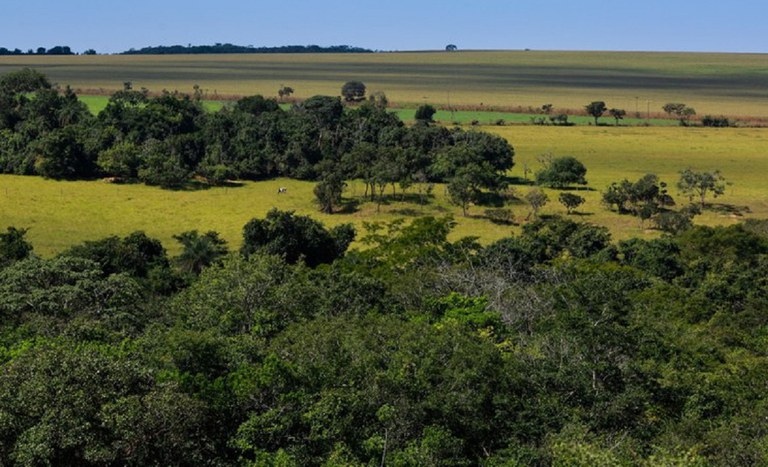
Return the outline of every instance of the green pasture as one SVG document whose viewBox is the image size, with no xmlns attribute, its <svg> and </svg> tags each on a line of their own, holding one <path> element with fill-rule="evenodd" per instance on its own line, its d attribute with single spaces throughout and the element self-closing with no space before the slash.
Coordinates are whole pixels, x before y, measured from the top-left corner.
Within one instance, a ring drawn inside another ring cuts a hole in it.
<svg viewBox="0 0 768 467">
<path fill-rule="evenodd" d="M 197 84 L 211 101 L 226 96 L 261 94 L 274 97 L 281 85 L 293 86 L 297 99 L 317 94 L 338 95 L 341 85 L 347 80 L 362 80 L 371 92 L 383 90 L 392 101 L 412 108 L 424 103 L 478 107 L 538 107 L 549 102 L 557 109 L 578 109 L 590 101 L 603 100 L 611 107 L 622 108 L 630 115 L 661 112 L 661 106 L 668 102 L 684 102 L 695 108 L 699 114 L 768 117 L 768 94 L 765 89 L 768 72 L 768 54 L 515 51 L 468 51 L 464 52 L 416 52 L 361 54 L 317 54 L 110 56 L 0 56 L 0 74 L 26 66 L 36 68 L 61 85 L 70 85 L 80 94 L 106 94 L 122 88 L 124 81 L 130 81 L 136 89 L 143 87 L 156 92 L 166 89 L 188 92 Z"/>
<path fill-rule="evenodd" d="M 322 215 L 313 204 L 312 183 L 286 179 L 257 182 L 243 182 L 240 186 L 191 191 L 168 191 L 142 185 L 120 185 L 97 181 L 53 181 L 40 178 L 3 175 L 0 179 L 0 229 L 11 225 L 30 229 L 29 238 L 40 255 L 51 255 L 79 242 L 141 230 L 160 239 L 173 254 L 179 249 L 172 235 L 191 229 L 218 231 L 234 248 L 239 246 L 242 226 L 251 218 L 264 216 L 272 206 L 311 215 L 329 225 L 352 221 L 361 229 L 364 221 L 386 221 L 401 217 L 409 218 L 420 215 L 453 215 L 457 221 L 454 237 L 476 235 L 485 243 L 516 232 L 520 226 L 495 225 L 483 216 L 486 206 L 471 206 L 468 217 L 463 217 L 459 208 L 448 204 L 444 186 L 435 186 L 433 199 L 426 205 L 418 204 L 413 196 L 409 201 L 392 200 L 378 209 L 375 203 L 365 202 L 345 214 Z M 574 155 L 587 166 L 589 186 L 578 192 L 588 200 L 573 218 L 609 227 L 616 239 L 657 236 L 658 232 L 646 229 L 637 218 L 618 215 L 605 209 L 600 202 L 601 191 L 611 183 L 626 177 L 633 181 L 647 172 L 654 172 L 670 185 L 670 191 L 680 204 L 685 202 L 674 187 L 679 171 L 688 167 L 699 170 L 719 169 L 730 182 L 726 195 L 715 200 L 715 206 L 696 219 L 697 223 L 712 225 L 732 224 L 749 217 L 768 218 L 768 129 L 719 129 L 668 127 L 560 127 L 508 126 L 484 128 L 508 138 L 516 150 L 516 164 L 509 175 L 519 182 L 512 187 L 516 194 L 523 195 L 530 187 L 524 183 L 525 168 L 537 171 L 541 154 Z M 557 201 L 557 190 L 547 190 L 550 200 L 543 213 L 564 214 L 565 210 Z M 362 183 L 353 181 L 345 192 L 345 198 L 361 200 L 364 189 Z M 510 206 L 518 223 L 524 223 L 528 212 L 525 204 L 515 203 Z M 288 187 L 288 193 L 278 195 L 276 190 L 282 186 Z M 409 191 L 415 195 L 416 186 Z"/>
</svg>

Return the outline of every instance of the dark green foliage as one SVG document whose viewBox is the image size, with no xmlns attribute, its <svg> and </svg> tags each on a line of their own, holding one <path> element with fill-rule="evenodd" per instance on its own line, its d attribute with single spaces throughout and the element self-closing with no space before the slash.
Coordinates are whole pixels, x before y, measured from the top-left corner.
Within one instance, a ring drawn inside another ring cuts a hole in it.
<svg viewBox="0 0 768 467">
<path fill-rule="evenodd" d="M 293 264 L 300 260 L 313 267 L 323 263 L 329 263 L 343 255 L 355 236 L 354 228 L 349 224 L 343 224 L 329 230 L 325 229 L 323 225 L 309 217 L 296 215 L 291 211 L 280 211 L 272 208 L 267 214 L 266 219 L 253 219 L 245 225 L 241 254 L 248 256 L 258 251 L 282 256 L 289 263 Z"/>
<path fill-rule="evenodd" d="M 281 110 L 275 99 L 267 99 L 260 95 L 255 95 L 253 96 L 245 97 L 237 101 L 235 108 L 239 111 L 252 114 L 254 116 L 258 116 L 265 112 L 273 112 Z"/>
<path fill-rule="evenodd" d="M 728 127 L 732 125 L 729 119 L 725 117 L 715 117 L 707 115 L 702 118 L 701 123 L 702 121 L 702 126 L 707 127 Z"/>
<path fill-rule="evenodd" d="M 563 206 L 566 207 L 568 214 L 572 214 L 577 207 L 581 206 L 585 202 L 584 198 L 578 195 L 571 193 L 566 192 L 559 195 L 558 199 Z"/>
<path fill-rule="evenodd" d="M 195 230 L 174 235 L 174 238 L 182 244 L 183 248 L 182 253 L 174 259 L 177 265 L 183 273 L 190 274 L 199 275 L 204 268 L 209 266 L 220 260 L 220 258 L 227 254 L 228 250 L 226 246 L 226 241 L 220 238 L 217 232 L 213 231 L 209 231 L 202 235 Z"/>
<path fill-rule="evenodd" d="M 419 122 L 432 122 L 434 114 L 436 113 L 436 109 L 432 106 L 428 104 L 423 104 L 417 108 L 414 119 Z"/>
<path fill-rule="evenodd" d="M 614 205 L 620 214 L 628 213 L 645 218 L 649 218 L 666 207 L 674 205 L 674 201 L 666 189 L 666 183 L 660 182 L 655 174 L 647 174 L 634 183 L 627 180 L 612 183 L 603 196 L 603 202 L 613 209 Z"/>
<path fill-rule="evenodd" d="M 124 464 L 145 465 L 196 464 L 202 462 L 211 454 L 204 429 L 204 408 L 201 403 L 182 393 L 172 385 L 155 383 L 151 375 L 137 362 L 99 348 L 62 343 L 36 347 L 23 351 L 0 372 L 0 415 L 4 422 L 0 428 L 0 460 L 4 464 L 49 465 L 85 465 Z"/>
<path fill-rule="evenodd" d="M 341 91 L 341 95 L 346 102 L 359 102 L 365 99 L 366 88 L 365 84 L 359 81 L 348 81 L 342 86 Z"/>
<path fill-rule="evenodd" d="M 587 170 L 585 166 L 573 156 L 556 157 L 548 162 L 544 168 L 536 174 L 536 183 L 540 185 L 551 186 L 557 188 L 562 188 L 574 184 L 587 185 L 585 177 Z"/>
<path fill-rule="evenodd" d="M 606 106 L 605 102 L 601 101 L 594 101 L 589 104 L 585 106 L 585 111 L 594 118 L 595 125 L 598 125 L 598 120 L 608 109 Z"/>
<path fill-rule="evenodd" d="M 29 229 L 18 229 L 12 226 L 7 228 L 7 233 L 0 233 L 0 268 L 4 267 L 17 261 L 23 260 L 29 256 L 33 250 L 33 246 L 24 238 Z"/>
</svg>

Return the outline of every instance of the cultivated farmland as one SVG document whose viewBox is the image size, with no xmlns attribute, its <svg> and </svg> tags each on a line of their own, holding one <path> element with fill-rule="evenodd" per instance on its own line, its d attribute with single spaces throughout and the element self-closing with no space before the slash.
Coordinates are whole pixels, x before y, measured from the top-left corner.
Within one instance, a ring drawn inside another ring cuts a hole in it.
<svg viewBox="0 0 768 467">
<path fill-rule="evenodd" d="M 79 94 L 108 93 L 120 89 L 125 81 L 131 81 L 135 88 L 145 87 L 156 92 L 166 89 L 190 92 L 196 83 L 212 100 L 218 96 L 275 95 L 281 84 L 290 85 L 296 90 L 294 97 L 305 98 L 315 94 L 338 95 L 341 84 L 351 79 L 364 81 L 370 91 L 384 91 L 391 101 L 407 105 L 428 103 L 478 108 L 503 107 L 537 108 L 547 102 L 557 108 L 576 109 L 593 100 L 605 100 L 609 106 L 627 109 L 628 116 L 658 113 L 665 102 L 684 102 L 696 109 L 699 115 L 710 114 L 768 117 L 768 94 L 764 91 L 768 76 L 768 54 L 750 54 L 503 51 L 447 53 L 443 52 L 352 54 L 112 56 L 82 56 L 66 57 L 42 56 L 0 57 L 0 74 L 24 67 L 32 67 L 51 77 L 52 81 L 81 90 Z"/>
</svg>

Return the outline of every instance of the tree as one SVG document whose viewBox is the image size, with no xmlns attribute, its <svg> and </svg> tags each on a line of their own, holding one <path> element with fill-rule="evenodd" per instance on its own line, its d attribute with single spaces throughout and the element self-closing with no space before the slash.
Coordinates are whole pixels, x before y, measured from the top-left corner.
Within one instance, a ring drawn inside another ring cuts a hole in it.
<svg viewBox="0 0 768 467">
<path fill-rule="evenodd" d="M 213 264 L 228 253 L 228 249 L 225 240 L 220 238 L 218 232 L 213 231 L 209 231 L 201 236 L 196 229 L 172 236 L 173 238 L 180 242 L 183 248 L 182 252 L 175 260 L 181 271 L 187 274 L 199 275 L 204 268 Z"/>
<path fill-rule="evenodd" d="M 359 102 L 364 100 L 365 96 L 366 88 L 365 84 L 359 81 L 348 81 L 342 86 L 341 90 L 341 94 L 346 102 Z"/>
<path fill-rule="evenodd" d="M 724 194 L 726 185 L 725 179 L 721 174 L 719 170 L 709 172 L 705 171 L 699 172 L 694 171 L 689 168 L 680 172 L 680 179 L 677 186 L 683 194 L 688 196 L 691 201 L 696 197 L 699 201 L 703 209 L 707 195 L 711 193 L 714 198 Z"/>
<path fill-rule="evenodd" d="M 578 195 L 566 192 L 560 194 L 558 199 L 563 206 L 566 207 L 568 214 L 572 214 L 576 208 L 577 208 L 585 202 L 584 198 Z"/>
<path fill-rule="evenodd" d="M 291 96 L 294 92 L 294 90 L 292 87 L 288 86 L 281 85 L 281 86 L 278 91 L 278 95 L 280 99 L 281 102 L 286 98 Z"/>
<path fill-rule="evenodd" d="M 329 171 L 324 174 L 320 182 L 313 189 L 315 196 L 321 212 L 328 214 L 332 214 L 335 206 L 337 206 L 341 203 L 343 191 L 346 185 L 343 178 L 339 172 L 335 171 Z"/>
<path fill-rule="evenodd" d="M 428 104 L 423 104 L 417 108 L 414 119 L 419 122 L 429 123 L 433 121 L 433 117 L 437 110 L 432 106 Z"/>
<path fill-rule="evenodd" d="M 675 203 L 671 196 L 667 193 L 665 182 L 660 182 L 656 174 L 646 174 L 634 183 L 625 179 L 620 182 L 614 182 L 603 195 L 603 202 L 610 207 L 616 206 L 617 210 L 620 214 L 630 213 L 645 219 L 649 218 L 665 207 L 674 205 Z"/>
<path fill-rule="evenodd" d="M 593 117 L 595 121 L 595 125 L 598 125 L 598 119 L 608 110 L 604 101 L 594 101 L 589 104 L 585 106 L 586 112 Z"/>
<path fill-rule="evenodd" d="M 330 263 L 344 254 L 355 235 L 354 227 L 350 224 L 343 224 L 328 230 L 319 222 L 307 216 L 296 215 L 291 211 L 282 211 L 272 208 L 264 219 L 253 219 L 244 226 L 241 253 L 247 256 L 259 251 L 283 256 L 288 263 L 296 263 L 301 260 L 311 267 L 324 263 Z"/>
<path fill-rule="evenodd" d="M 12 226 L 7 228 L 7 233 L 0 233 L 0 268 L 4 267 L 7 265 L 26 258 L 29 256 L 33 249 L 32 245 L 24 239 L 28 229 L 18 229 Z"/>
<path fill-rule="evenodd" d="M 690 117 L 696 115 L 696 111 L 692 107 L 688 107 L 683 103 L 667 103 L 662 107 L 665 112 L 670 115 L 673 115 L 679 119 L 681 125 L 686 126 Z"/>
<path fill-rule="evenodd" d="M 447 46 L 446 44 L 445 50 L 449 52 L 452 52 L 457 50 L 457 46 L 454 44 L 448 44 Z"/>
<path fill-rule="evenodd" d="M 265 112 L 272 112 L 280 110 L 280 108 L 274 98 L 265 98 L 260 95 L 255 95 L 242 98 L 236 102 L 235 108 L 240 111 L 249 113 L 255 116 L 258 116 Z"/>
<path fill-rule="evenodd" d="M 619 126 L 619 121 L 623 119 L 626 115 L 626 111 L 624 109 L 610 108 L 609 112 L 616 122 L 616 126 Z"/>
<path fill-rule="evenodd" d="M 530 205 L 531 211 L 527 218 L 533 217 L 538 219 L 538 213 L 541 208 L 547 203 L 549 199 L 547 195 L 541 189 L 535 188 L 526 193 L 524 197 L 525 201 Z"/>
<path fill-rule="evenodd" d="M 587 170 L 585 166 L 573 156 L 563 156 L 546 161 L 543 169 L 536 174 L 536 183 L 540 185 L 551 186 L 557 188 L 562 188 L 572 184 L 587 185 L 585 177 Z"/>
</svg>

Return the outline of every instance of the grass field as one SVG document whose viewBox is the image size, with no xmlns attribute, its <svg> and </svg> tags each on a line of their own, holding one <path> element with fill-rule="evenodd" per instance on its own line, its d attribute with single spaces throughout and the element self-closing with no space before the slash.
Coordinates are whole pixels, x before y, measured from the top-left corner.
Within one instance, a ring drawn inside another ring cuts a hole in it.
<svg viewBox="0 0 768 467">
<path fill-rule="evenodd" d="M 160 239 L 173 254 L 179 250 L 171 236 L 189 229 L 216 230 L 235 247 L 239 246 L 242 226 L 253 217 L 261 217 L 272 207 L 295 210 L 302 214 L 309 214 L 329 225 L 352 221 L 360 227 L 364 221 L 391 220 L 400 217 L 453 214 L 458 223 L 452 238 L 475 234 L 487 242 L 510 234 L 520 228 L 494 224 L 482 217 L 485 207 L 470 207 L 470 217 L 463 218 L 459 209 L 447 203 L 444 187 L 435 187 L 435 199 L 428 205 L 400 202 L 383 205 L 378 213 L 375 204 L 363 203 L 351 214 L 322 215 L 313 204 L 312 183 L 283 179 L 255 183 L 247 182 L 238 187 L 190 191 L 168 191 L 141 185 L 116 185 L 99 181 L 59 182 L 39 178 L 0 175 L 0 229 L 10 225 L 31 228 L 28 235 L 38 254 L 51 255 L 79 242 L 141 230 Z M 702 170 L 719 169 L 732 184 L 724 197 L 716 199 L 718 211 L 708 210 L 696 222 L 710 225 L 735 223 L 747 217 L 768 218 L 768 184 L 764 181 L 768 170 L 768 129 L 713 129 L 670 127 L 637 128 L 629 127 L 560 127 L 510 126 L 485 128 L 509 139 L 516 149 L 516 165 L 509 175 L 523 179 L 523 167 L 538 169 L 537 157 L 544 153 L 575 156 L 587 165 L 590 190 L 579 191 L 588 201 L 573 218 L 610 227 L 615 239 L 657 236 L 657 232 L 645 230 L 637 218 L 621 216 L 606 210 L 600 203 L 600 192 L 612 182 L 625 177 L 634 180 L 648 172 L 656 173 L 672 187 L 671 192 L 680 203 L 685 201 L 674 188 L 679 171 L 687 167 Z M 565 210 L 556 200 L 558 191 L 548 190 L 550 201 L 543 212 L 564 214 Z M 349 198 L 362 196 L 362 183 L 351 183 L 344 195 Z M 528 212 L 523 203 L 511 206 L 517 219 L 523 221 Z M 520 184 L 514 187 L 518 194 L 523 195 L 530 187 Z M 277 196 L 279 186 L 288 186 L 288 193 Z"/>
<path fill-rule="evenodd" d="M 531 124 L 532 114 L 494 111 L 476 111 L 460 110 L 454 111 L 438 110 L 434 117 L 436 121 L 446 124 L 458 123 L 463 124 L 469 124 L 475 121 L 482 125 L 495 125 L 500 119 L 505 124 Z M 652 118 L 650 119 L 629 117 L 622 120 L 621 125 L 675 126 L 679 124 L 677 120 Z M 78 98 L 85 103 L 94 115 L 102 111 L 106 106 L 109 100 L 109 96 L 83 95 Z M 417 108 L 395 108 L 390 111 L 398 115 L 400 119 L 406 122 L 412 122 Z M 216 112 L 226 105 L 232 105 L 233 101 L 209 100 L 204 100 L 203 105 L 206 110 Z M 569 116 L 569 121 L 578 125 L 588 125 L 593 123 L 593 118 L 584 116 Z M 601 124 L 614 124 L 614 119 L 604 115 L 600 121 Z M 290 104 L 280 104 L 285 109 L 290 108 Z"/>
<path fill-rule="evenodd" d="M 33 67 L 49 75 L 54 82 L 81 90 L 80 94 L 106 93 L 122 88 L 124 81 L 131 81 L 135 88 L 145 87 L 156 92 L 166 89 L 190 92 L 196 83 L 213 99 L 218 95 L 275 95 L 281 83 L 296 89 L 295 97 L 304 98 L 315 94 L 338 95 L 342 82 L 361 79 L 371 91 L 384 91 L 392 102 L 416 105 L 424 103 L 486 107 L 539 106 L 550 102 L 557 108 L 579 109 L 592 100 L 605 100 L 610 107 L 624 108 L 629 115 L 659 112 L 664 102 L 679 101 L 695 107 L 699 115 L 716 114 L 768 117 L 768 94 L 764 90 L 768 76 L 768 54 L 654 53 L 620 52 L 476 51 L 472 52 L 431 52 L 347 54 L 113 56 L 38 56 L 0 57 L 0 73 L 26 67 Z"/>
</svg>

